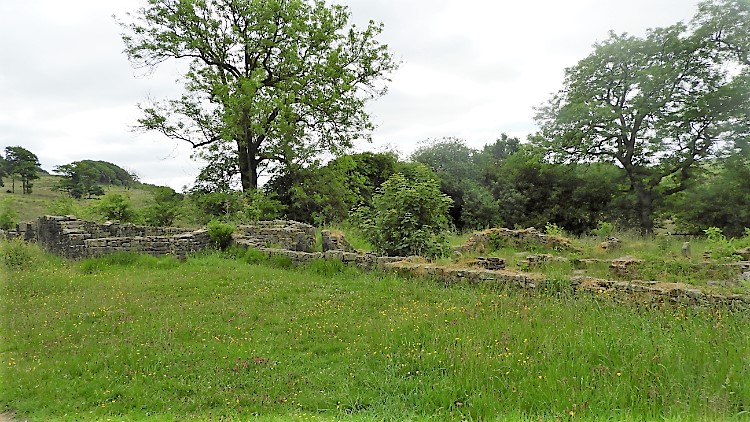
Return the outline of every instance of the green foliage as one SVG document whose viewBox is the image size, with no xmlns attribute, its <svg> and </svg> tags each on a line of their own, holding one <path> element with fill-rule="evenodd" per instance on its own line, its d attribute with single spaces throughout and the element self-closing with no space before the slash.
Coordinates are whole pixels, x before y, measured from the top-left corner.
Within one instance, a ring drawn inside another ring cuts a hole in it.
<svg viewBox="0 0 750 422">
<path fill-rule="evenodd" d="M 564 229 L 556 224 L 554 223 L 549 223 L 549 222 L 545 224 L 545 231 L 544 229 L 545 234 L 555 236 L 564 236 L 565 234 Z"/>
<path fill-rule="evenodd" d="M 15 192 L 15 183 L 16 177 L 20 178 L 22 185 L 22 194 L 31 194 L 33 185 L 32 181 L 39 178 L 38 173 L 40 168 L 40 164 L 37 156 L 28 150 L 20 146 L 9 146 L 5 148 L 4 168 L 6 173 L 12 177 L 12 192 Z"/>
<path fill-rule="evenodd" d="M 323 166 L 316 162 L 306 167 L 292 165 L 288 166 L 274 176 L 264 187 L 267 193 L 274 195 L 284 205 L 286 218 L 319 226 L 339 223 L 345 220 L 352 208 L 358 205 L 369 205 L 376 189 L 396 171 L 397 158 L 394 154 L 366 152 L 340 156 Z"/>
<path fill-rule="evenodd" d="M 15 209 L 14 204 L 13 198 L 9 197 L 3 199 L 0 203 L 0 230 L 14 230 L 18 221 L 18 214 Z"/>
<path fill-rule="evenodd" d="M 349 12 L 345 6 L 317 1 L 204 1 L 175 3 L 163 0 L 154 0 L 128 17 L 129 22 L 121 23 L 126 54 L 134 65 L 152 68 L 165 61 L 191 58 L 190 69 L 185 75 L 185 93 L 179 99 L 143 106 L 144 116 L 138 121 L 143 129 L 159 131 L 169 137 L 189 142 L 197 147 L 221 142 L 232 146 L 232 159 L 219 162 L 222 171 L 236 166 L 243 190 L 257 189 L 259 172 L 274 166 L 307 161 L 320 152 L 339 153 L 352 145 L 352 139 L 367 138 L 372 125 L 364 107 L 368 100 L 386 93 L 383 82 L 397 66 L 386 46 L 377 40 L 383 26 L 372 22 L 361 28 L 348 24 Z"/>
<path fill-rule="evenodd" d="M 8 270 L 15 271 L 22 271 L 31 269 L 38 262 L 39 250 L 34 246 L 20 239 L 11 239 L 9 240 L 0 240 L 0 262 L 2 262 L 2 266 Z"/>
<path fill-rule="evenodd" d="M 704 231 L 711 248 L 711 254 L 714 259 L 731 258 L 739 258 L 734 256 L 734 254 L 737 248 L 734 241 L 726 237 L 720 228 L 716 227 L 710 227 Z"/>
<path fill-rule="evenodd" d="M 243 193 L 243 208 L 238 219 L 242 222 L 249 222 L 264 221 L 278 219 L 282 214 L 286 207 L 277 199 L 273 193 L 265 193 L 261 190 L 257 189 L 250 189 Z"/>
<path fill-rule="evenodd" d="M 118 193 L 110 193 L 101 198 L 101 199 L 97 204 L 93 206 L 94 211 L 105 219 L 118 221 L 124 223 L 130 223 L 135 222 L 138 216 L 137 212 L 135 211 L 129 198 L 122 194 Z"/>
<path fill-rule="evenodd" d="M 236 228 L 233 224 L 222 222 L 218 220 L 212 220 L 207 225 L 208 234 L 216 247 L 222 250 L 226 249 L 232 243 L 232 235 Z"/>
<path fill-rule="evenodd" d="M 146 224 L 157 226 L 171 226 L 180 215 L 180 210 L 183 200 L 182 196 L 169 187 L 157 187 L 152 189 L 153 197 L 152 202 L 143 209 L 143 214 Z"/>
<path fill-rule="evenodd" d="M 744 229 L 750 222 L 750 146 L 738 141 L 734 151 L 725 159 L 718 162 L 711 163 L 707 172 L 697 179 L 695 184 L 685 191 L 680 193 L 668 206 L 669 214 L 674 217 L 680 229 L 693 233 L 698 233 L 712 227 L 721 228 L 724 233 L 730 236 L 741 236 Z"/>
<path fill-rule="evenodd" d="M 444 234 L 449 228 L 447 213 L 453 200 L 441 193 L 438 180 L 428 178 L 426 168 L 419 179 L 409 180 L 400 173 L 394 174 L 383 184 L 373 198 L 372 207 L 360 207 L 353 216 L 361 231 L 379 252 L 392 256 L 402 256 L 417 255 L 431 257 L 443 256 L 447 250 L 447 242 Z"/>
<path fill-rule="evenodd" d="M 701 162 L 713 156 L 717 146 L 735 139 L 745 139 L 750 133 L 750 115 L 746 112 L 750 98 L 750 63 L 747 59 L 748 17 L 750 5 L 747 1 L 725 0 L 704 3 L 690 28 L 681 23 L 651 30 L 643 38 L 611 32 L 608 39 L 596 45 L 593 53 L 566 71 L 565 87 L 544 106 L 538 109 L 537 120 L 542 130 L 535 143 L 544 147 L 548 155 L 565 162 L 575 161 L 616 163 L 624 169 L 635 200 L 636 211 L 642 231 L 652 232 L 655 209 L 662 200 L 687 188 Z M 732 17 L 725 15 L 731 6 L 739 15 Z"/>
<path fill-rule="evenodd" d="M 68 193 L 69 196 L 79 199 L 85 196 L 89 197 L 105 195 L 102 185 L 113 186 L 124 186 L 129 187 L 135 184 L 135 177 L 130 173 L 116 165 L 105 161 L 82 160 L 68 164 L 55 167 L 54 172 L 59 174 L 62 178 L 61 182 L 57 185 L 57 189 Z"/>
<path fill-rule="evenodd" d="M 592 235 L 602 238 L 610 237 L 614 231 L 614 225 L 608 222 L 600 221 L 597 225 L 597 227 L 591 231 Z"/>
</svg>

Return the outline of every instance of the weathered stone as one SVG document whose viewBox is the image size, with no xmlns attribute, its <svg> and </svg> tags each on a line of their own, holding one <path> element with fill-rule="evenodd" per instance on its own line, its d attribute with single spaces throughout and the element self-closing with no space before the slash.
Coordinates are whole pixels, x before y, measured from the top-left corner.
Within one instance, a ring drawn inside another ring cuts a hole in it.
<svg viewBox="0 0 750 422">
<path fill-rule="evenodd" d="M 691 247 L 690 242 L 684 242 L 681 249 L 682 256 L 689 258 L 691 257 Z"/>
<path fill-rule="evenodd" d="M 469 264 L 475 265 L 485 269 L 492 270 L 500 270 L 505 268 L 505 261 L 503 258 L 495 257 L 478 257 Z"/>
<path fill-rule="evenodd" d="M 611 237 L 599 244 L 599 247 L 604 250 L 610 250 L 619 248 L 622 244 L 622 242 L 619 238 L 613 237 Z"/>
<path fill-rule="evenodd" d="M 750 247 L 746 247 L 746 248 L 735 250 L 734 254 L 741 256 L 743 260 L 748 261 L 750 261 Z"/>
<path fill-rule="evenodd" d="M 610 270 L 614 275 L 622 277 L 630 275 L 635 265 L 643 261 L 631 256 L 623 256 L 625 257 L 618 258 L 611 261 L 610 266 Z"/>
<path fill-rule="evenodd" d="M 333 232 L 329 230 L 321 230 L 322 249 L 324 253 L 329 250 L 340 250 L 348 252 L 357 252 L 352 246 L 346 239 L 343 233 L 337 232 Z"/>
</svg>

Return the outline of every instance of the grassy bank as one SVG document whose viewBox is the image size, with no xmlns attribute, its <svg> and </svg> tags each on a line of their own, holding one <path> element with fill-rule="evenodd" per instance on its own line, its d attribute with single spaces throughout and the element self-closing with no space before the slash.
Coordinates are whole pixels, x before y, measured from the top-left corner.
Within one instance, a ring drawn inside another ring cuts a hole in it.
<svg viewBox="0 0 750 422">
<path fill-rule="evenodd" d="M 725 309 L 691 309 L 668 304 L 644 305 L 591 296 L 548 295 L 457 286 L 447 288 L 430 281 L 362 273 L 323 261 L 306 268 L 292 268 L 283 260 L 248 263 L 246 259 L 231 259 L 217 254 L 194 257 L 185 262 L 125 255 L 71 264 L 33 252 L 20 265 L 24 271 L 3 269 L 0 303 L 3 321 L 0 331 L 0 404 L 32 420 L 131 420 L 284 419 L 402 420 L 406 419 L 459 420 L 741 420 L 750 418 L 750 315 Z"/>
</svg>

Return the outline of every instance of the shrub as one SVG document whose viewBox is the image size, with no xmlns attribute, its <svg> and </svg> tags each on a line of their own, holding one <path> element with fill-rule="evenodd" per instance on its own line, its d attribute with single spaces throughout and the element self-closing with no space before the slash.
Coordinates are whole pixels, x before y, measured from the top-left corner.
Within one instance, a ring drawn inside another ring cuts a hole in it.
<svg viewBox="0 0 750 422">
<path fill-rule="evenodd" d="M 36 261 L 36 254 L 33 246 L 22 240 L 18 239 L 12 239 L 10 240 L 0 242 L 0 259 L 3 266 L 9 270 L 18 271 L 32 268 L 32 267 Z"/>
<path fill-rule="evenodd" d="M 217 248 L 224 250 L 232 243 L 232 234 L 235 229 L 234 225 L 216 220 L 212 220 L 207 225 L 208 234 Z"/>
<path fill-rule="evenodd" d="M 64 196 L 58 198 L 52 202 L 48 205 L 47 210 L 51 215 L 72 215 L 76 214 L 75 208 L 75 204 L 73 198 Z"/>
<path fill-rule="evenodd" d="M 610 237 L 614 231 L 614 225 L 608 222 L 600 221 L 597 226 L 598 227 L 590 232 L 595 236 L 601 237 L 603 238 Z"/>
<path fill-rule="evenodd" d="M 381 253 L 392 256 L 400 256 L 417 255 L 429 257 L 443 256 L 447 251 L 447 242 L 445 234 L 449 227 L 448 212 L 453 200 L 441 193 L 438 181 L 427 177 L 427 168 L 417 171 L 416 180 L 408 180 L 402 173 L 396 173 L 384 182 L 373 197 L 372 207 L 361 207 L 354 212 L 353 219 L 367 239 Z"/>
<path fill-rule="evenodd" d="M 130 199 L 125 196 L 118 193 L 111 193 L 104 196 L 97 205 L 93 206 L 96 212 L 106 219 L 111 220 L 116 220 L 122 222 L 133 222 L 136 218 L 136 213 L 131 204 Z"/>
<path fill-rule="evenodd" d="M 18 215 L 13 206 L 13 198 L 5 198 L 0 205 L 0 229 L 5 230 L 11 230 L 15 229 L 17 222 Z"/>
</svg>

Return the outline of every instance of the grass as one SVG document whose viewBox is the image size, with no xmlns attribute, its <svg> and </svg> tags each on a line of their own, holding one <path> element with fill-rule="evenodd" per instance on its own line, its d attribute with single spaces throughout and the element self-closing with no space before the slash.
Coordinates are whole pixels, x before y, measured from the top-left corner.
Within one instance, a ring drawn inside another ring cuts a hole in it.
<svg viewBox="0 0 750 422">
<path fill-rule="evenodd" d="M 289 268 L 287 263 L 263 261 L 257 253 L 228 255 L 208 254 L 189 258 L 186 262 L 128 254 L 70 263 L 43 254 L 28 245 L 23 265 L 4 270 L 0 288 L 0 308 L 3 316 L 0 339 L 0 405 L 29 420 L 276 420 L 280 419 L 403 420 L 746 420 L 750 417 L 750 316 L 744 312 L 615 301 L 601 296 L 531 293 L 455 286 L 366 272 L 319 261 L 306 268 Z M 1 248 L 7 258 L 8 243 Z"/>
<path fill-rule="evenodd" d="M 41 216 L 51 214 L 56 202 L 67 196 L 54 188 L 62 177 L 53 175 L 40 175 L 40 179 L 34 180 L 31 194 L 21 194 L 20 181 L 16 182 L 15 193 L 9 192 L 11 188 L 10 180 L 5 180 L 5 186 L 0 191 L 0 204 L 7 198 L 11 198 L 12 208 L 18 215 L 17 222 L 31 222 Z M 149 190 L 136 187 L 130 189 L 114 186 L 105 186 L 105 193 L 115 192 L 127 196 L 135 209 L 141 209 L 154 197 Z M 85 199 L 72 200 L 72 210 L 79 218 L 96 219 L 96 215 L 90 210 L 91 206 L 97 203 L 98 199 L 94 198 L 90 199 Z"/>
</svg>

